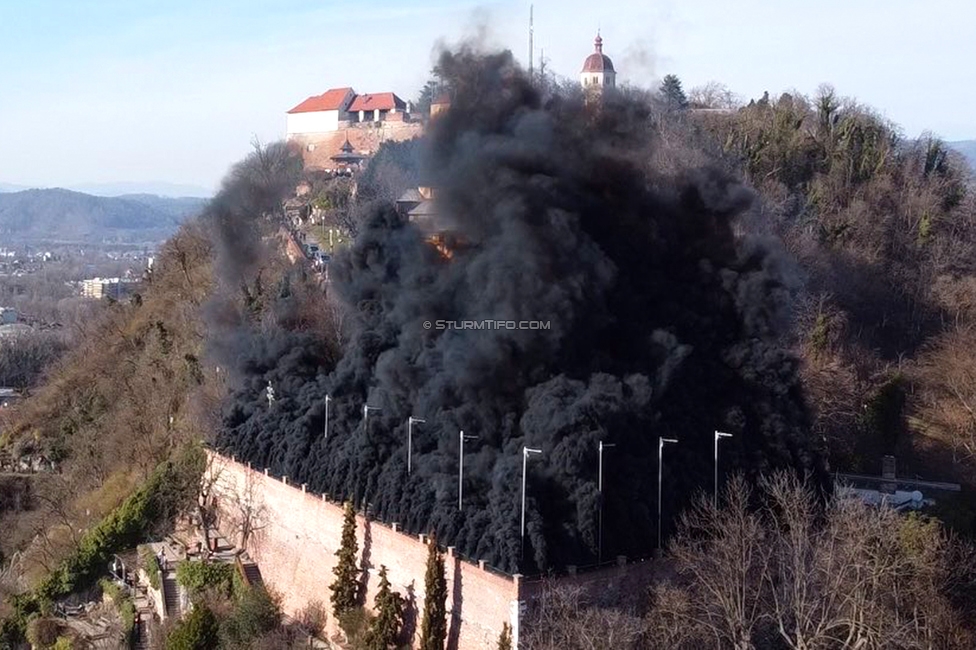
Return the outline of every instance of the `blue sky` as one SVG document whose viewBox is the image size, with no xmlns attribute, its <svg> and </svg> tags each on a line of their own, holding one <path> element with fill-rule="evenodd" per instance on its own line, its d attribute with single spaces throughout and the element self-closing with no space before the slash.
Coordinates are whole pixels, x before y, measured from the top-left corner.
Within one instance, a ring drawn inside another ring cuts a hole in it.
<svg viewBox="0 0 976 650">
<path fill-rule="evenodd" d="M 268 142 L 284 135 L 284 112 L 307 96 L 349 84 L 360 92 L 393 91 L 411 100 L 427 76 L 438 45 L 480 34 L 486 47 L 510 47 L 523 62 L 527 57 L 528 0 L 489 2 L 422 0 L 418 2 L 307 0 L 0 0 L 0 182 L 43 186 L 122 181 L 163 181 L 215 188 L 228 166 L 247 153 L 253 137 Z M 667 72 L 679 75 L 687 88 L 718 79 L 746 98 L 793 89 L 809 94 L 826 81 L 901 125 L 908 137 L 928 129 L 949 140 L 976 139 L 976 7 L 970 0 L 821 0 L 815 3 L 792 0 L 601 0 L 537 0 L 535 4 L 536 61 L 542 48 L 554 72 L 572 77 L 589 51 L 598 26 L 623 82 L 652 87 Z"/>
</svg>

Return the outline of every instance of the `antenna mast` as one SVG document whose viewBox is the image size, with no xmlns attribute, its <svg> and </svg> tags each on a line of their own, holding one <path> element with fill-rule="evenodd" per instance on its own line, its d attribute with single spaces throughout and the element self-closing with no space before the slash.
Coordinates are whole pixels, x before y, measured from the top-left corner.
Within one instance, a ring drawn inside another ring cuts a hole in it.
<svg viewBox="0 0 976 650">
<path fill-rule="evenodd" d="M 529 77 L 532 78 L 533 74 L 533 62 L 534 46 L 533 42 L 534 38 L 534 30 L 533 23 L 534 5 L 530 5 L 529 37 Z"/>
</svg>

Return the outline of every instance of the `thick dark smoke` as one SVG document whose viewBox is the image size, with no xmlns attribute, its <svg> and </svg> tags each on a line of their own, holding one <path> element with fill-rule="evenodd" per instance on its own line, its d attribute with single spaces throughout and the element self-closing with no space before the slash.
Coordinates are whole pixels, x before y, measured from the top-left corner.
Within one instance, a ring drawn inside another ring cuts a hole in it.
<svg viewBox="0 0 976 650">
<path fill-rule="evenodd" d="M 589 105 L 572 92 L 542 97 L 507 54 L 484 56 L 464 51 L 443 56 L 441 66 L 456 93 L 450 111 L 434 123 L 426 139 L 426 175 L 437 190 L 437 211 L 463 243 L 447 261 L 388 205 L 372 211 L 350 253 L 334 264 L 335 287 L 353 315 L 354 331 L 334 368 L 317 337 L 270 325 L 239 327 L 217 344 L 234 358 L 243 382 L 228 410 L 219 443 L 245 459 L 340 499 L 351 497 L 386 521 L 397 521 L 413 532 L 435 532 L 442 542 L 503 569 L 530 571 L 595 561 L 597 549 L 597 448 L 600 440 L 617 445 L 605 453 L 604 557 L 647 555 L 655 544 L 658 436 L 680 439 L 666 450 L 663 491 L 666 523 L 697 490 L 712 490 L 712 432 L 719 428 L 736 436 L 723 444 L 723 473 L 735 465 L 752 473 L 787 465 L 823 476 L 820 458 L 811 442 L 795 365 L 779 339 L 788 325 L 792 267 L 773 244 L 735 234 L 734 223 L 753 201 L 750 190 L 717 172 L 697 169 L 676 180 L 651 166 L 654 116 L 647 102 L 620 93 Z M 549 322 L 544 331 L 424 329 L 424 321 L 484 319 Z M 544 450 L 529 460 L 526 552 L 520 561 L 521 449 L 525 445 Z M 463 513 L 457 510 L 458 430 L 480 437 L 466 444 Z M 406 420 L 411 415 L 427 419 L 414 430 L 413 474 L 406 472 Z M 323 437 L 324 395 L 332 395 L 329 439 Z M 365 401 L 383 410 L 371 413 L 368 432 L 363 429 L 362 408 Z M 279 399 L 269 407 L 263 390 L 270 380 Z M 240 231 L 230 228 L 228 241 L 236 247 Z M 231 182 L 224 192 L 241 191 Z"/>
</svg>

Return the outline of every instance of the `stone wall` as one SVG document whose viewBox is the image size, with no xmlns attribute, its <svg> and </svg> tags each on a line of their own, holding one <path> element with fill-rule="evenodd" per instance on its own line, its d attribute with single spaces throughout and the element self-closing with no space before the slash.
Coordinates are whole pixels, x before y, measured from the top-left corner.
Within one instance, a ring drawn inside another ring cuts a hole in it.
<svg viewBox="0 0 976 650">
<path fill-rule="evenodd" d="M 310 602 L 318 600 L 328 609 L 330 592 L 343 518 L 342 507 L 288 482 L 287 477 L 277 478 L 255 470 L 211 452 L 209 465 L 222 533 L 233 543 L 240 543 L 242 523 L 253 530 L 245 548 L 260 568 L 264 581 L 282 595 L 284 611 L 293 616 Z M 448 586 L 448 650 L 495 649 L 504 623 L 509 622 L 517 631 L 520 582 L 518 577 L 505 576 L 460 558 L 449 547 L 445 556 L 446 577 Z M 427 552 L 426 540 L 399 532 L 395 527 L 364 519 L 360 514 L 357 518 L 357 534 L 361 560 L 367 569 L 367 605 L 372 605 L 378 580 L 376 576 L 381 565 L 386 565 L 393 588 L 407 598 L 415 618 L 412 627 L 417 639 L 420 630 Z M 335 629 L 330 610 L 330 629 Z"/>
<path fill-rule="evenodd" d="M 418 121 L 391 120 L 387 121 L 352 124 L 347 128 L 341 128 L 335 131 L 318 134 L 299 134 L 291 136 L 289 140 L 300 145 L 306 169 L 333 169 L 337 164 L 330 158 L 339 153 L 347 139 L 355 152 L 366 155 L 374 155 L 383 142 L 392 141 L 396 142 L 410 140 L 423 135 L 423 124 Z"/>
<path fill-rule="evenodd" d="M 233 544 L 240 544 L 242 528 L 252 530 L 244 547 L 259 567 L 264 581 L 282 595 L 285 612 L 293 616 L 312 601 L 319 601 L 329 612 L 329 629 L 333 634 L 337 629 L 330 607 L 330 590 L 343 521 L 342 507 L 284 478 L 253 469 L 210 451 L 208 467 L 219 517 L 218 528 Z M 448 639 L 446 650 L 495 650 L 504 622 L 512 626 L 513 641 L 518 642 L 520 619 L 532 612 L 534 602 L 546 587 L 579 589 L 589 602 L 641 602 L 650 584 L 668 575 L 668 562 L 657 560 L 630 562 L 621 557 L 608 567 L 577 571 L 570 567 L 556 577 L 528 579 L 497 573 L 484 565 L 461 558 L 449 546 L 444 555 L 447 585 Z M 428 546 L 424 536 L 407 535 L 393 526 L 357 515 L 357 538 L 361 564 L 366 567 L 367 606 L 373 606 L 380 567 L 386 565 L 392 587 L 407 599 L 413 620 L 408 616 L 407 629 L 413 632 L 415 642 L 419 637 Z"/>
</svg>

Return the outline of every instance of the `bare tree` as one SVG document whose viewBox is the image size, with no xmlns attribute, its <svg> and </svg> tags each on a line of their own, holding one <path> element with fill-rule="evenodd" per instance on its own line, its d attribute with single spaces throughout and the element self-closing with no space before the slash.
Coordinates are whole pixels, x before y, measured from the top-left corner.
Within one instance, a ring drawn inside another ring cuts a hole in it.
<svg viewBox="0 0 976 650">
<path fill-rule="evenodd" d="M 711 81 L 689 90 L 688 99 L 691 106 L 697 108 L 720 109 L 735 109 L 742 105 L 741 98 L 734 93 L 725 85 L 716 81 Z"/>
<path fill-rule="evenodd" d="M 967 478 L 972 478 L 976 459 L 976 331 L 969 327 L 957 327 L 932 343 L 924 352 L 915 372 L 915 377 L 922 388 L 919 414 L 926 424 L 925 434 L 940 441 L 951 450 L 953 460 L 968 469 Z"/>
<path fill-rule="evenodd" d="M 607 648 L 626 650 L 642 648 L 643 624 L 640 617 L 621 609 L 605 606 L 598 606 L 587 600 L 582 589 L 577 587 L 547 584 L 534 604 L 530 623 L 524 626 L 526 631 L 518 646 L 526 650 L 601 650 Z"/>
<path fill-rule="evenodd" d="M 197 505 L 197 514 L 206 549 L 210 548 L 211 531 L 216 527 L 218 519 L 216 489 L 222 478 L 226 464 L 226 459 L 216 454 L 208 454 L 205 470 L 201 475 Z"/>
<path fill-rule="evenodd" d="M 266 517 L 266 508 L 261 498 L 253 472 L 248 471 L 245 475 L 242 483 L 235 483 L 229 486 L 229 481 L 222 481 L 224 488 L 220 489 L 220 498 L 229 502 L 227 514 L 229 518 L 228 522 L 238 539 L 238 547 L 244 549 L 254 534 L 264 529 L 267 524 Z"/>
<path fill-rule="evenodd" d="M 665 634 L 682 643 L 706 640 L 728 647 L 745 650 L 753 647 L 753 639 L 764 615 L 763 588 L 769 577 L 771 554 L 766 530 L 759 515 L 750 510 L 751 489 L 742 477 L 735 477 L 726 489 L 724 507 L 717 510 L 710 501 L 702 501 L 681 516 L 679 532 L 670 545 L 669 552 L 689 588 L 675 590 L 672 585 L 662 585 L 655 590 L 655 613 L 661 617 L 661 623 L 672 627 L 673 631 L 663 630 Z M 656 629 L 655 636 L 661 635 L 662 629 Z"/>
<path fill-rule="evenodd" d="M 776 474 L 760 481 L 759 490 L 752 490 L 741 477 L 731 480 L 720 510 L 704 499 L 681 519 L 680 530 L 669 549 L 677 571 L 676 579 L 654 587 L 654 604 L 648 616 L 648 637 L 654 646 L 693 647 L 704 645 L 738 648 L 788 647 L 797 650 L 840 648 L 971 648 L 974 638 L 965 624 L 970 612 L 960 610 L 962 587 L 973 574 L 972 550 L 947 536 L 937 522 L 903 515 L 889 508 L 871 508 L 845 493 L 824 502 L 800 480 L 789 474 Z"/>
</svg>

